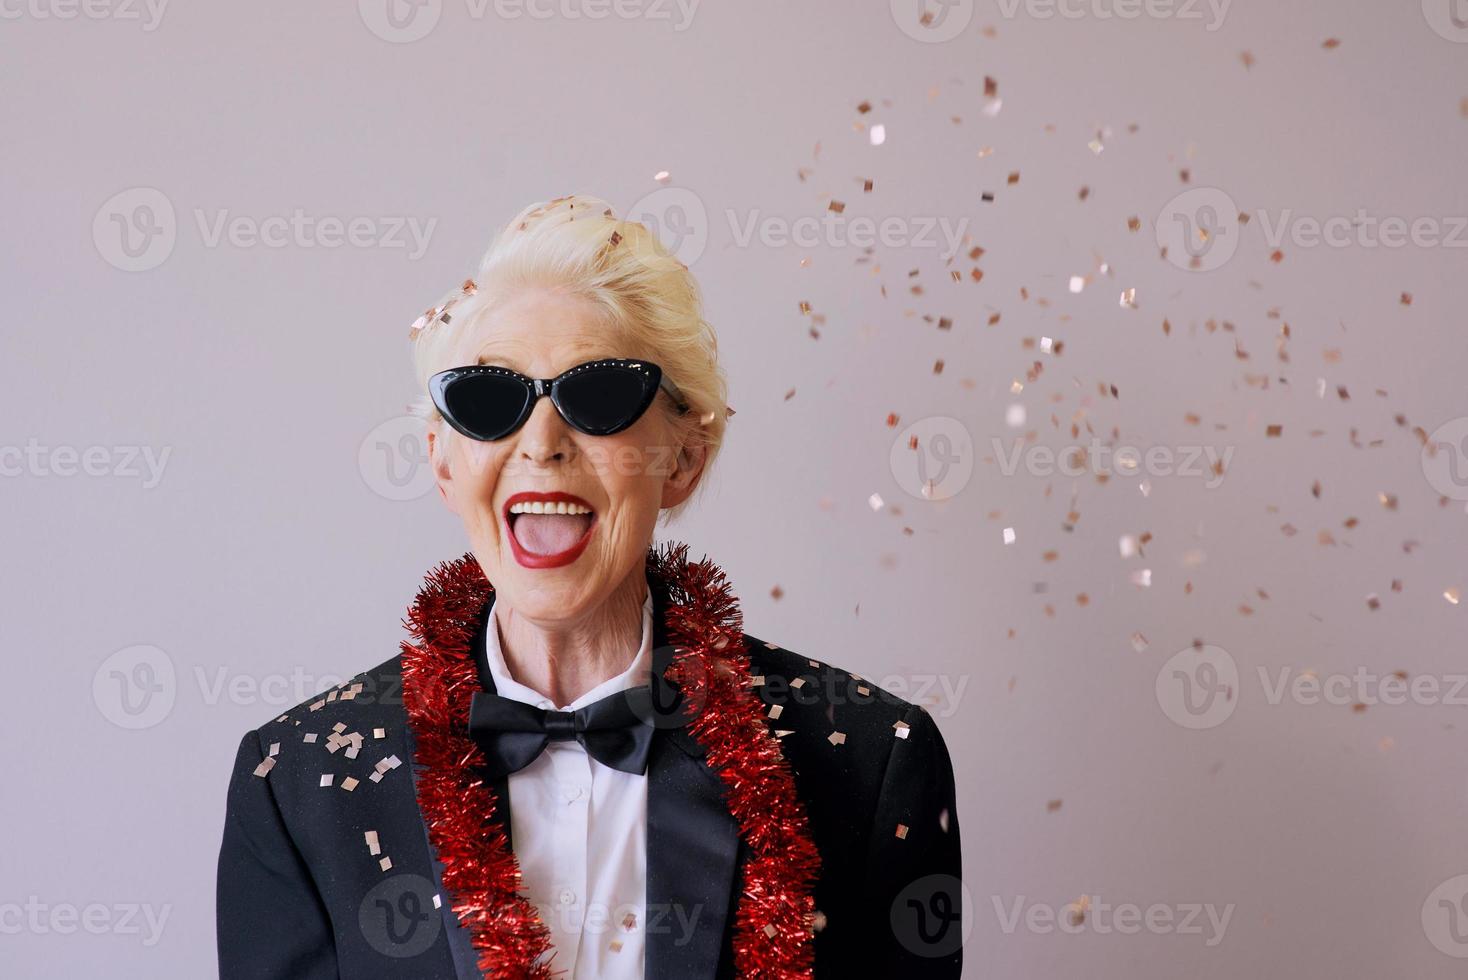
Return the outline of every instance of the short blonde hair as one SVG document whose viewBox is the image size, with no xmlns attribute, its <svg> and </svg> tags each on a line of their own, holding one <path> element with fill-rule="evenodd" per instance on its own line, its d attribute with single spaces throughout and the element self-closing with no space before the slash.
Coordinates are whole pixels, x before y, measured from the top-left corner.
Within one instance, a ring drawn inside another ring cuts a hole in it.
<svg viewBox="0 0 1468 980">
<path fill-rule="evenodd" d="M 414 323 L 411 338 L 418 395 L 410 410 L 442 438 L 456 437 L 428 396 L 428 379 L 438 371 L 457 366 L 478 321 L 506 298 L 525 288 L 546 288 L 588 300 L 601 310 L 603 322 L 631 347 L 624 356 L 645 358 L 658 364 L 681 393 L 691 411 L 681 415 L 670 408 L 671 399 L 656 399 L 682 446 L 703 448 L 707 456 L 695 495 L 662 513 L 663 522 L 672 521 L 705 490 L 728 423 L 727 379 L 718 361 L 717 336 L 703 316 L 701 292 L 691 272 L 642 223 L 619 220 L 606 202 L 594 197 L 573 195 L 531 205 L 520 212 L 495 237 L 472 276 Z"/>
</svg>

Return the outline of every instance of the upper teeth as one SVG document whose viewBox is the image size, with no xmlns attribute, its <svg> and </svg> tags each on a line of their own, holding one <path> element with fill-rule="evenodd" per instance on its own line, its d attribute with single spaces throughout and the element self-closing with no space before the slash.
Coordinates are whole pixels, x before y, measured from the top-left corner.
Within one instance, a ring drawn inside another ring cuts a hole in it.
<svg viewBox="0 0 1468 980">
<path fill-rule="evenodd" d="M 509 509 L 509 513 L 514 514 L 530 513 L 535 514 L 566 514 L 579 515 L 592 513 L 591 508 L 580 505 L 561 502 L 536 502 L 521 502 L 513 504 Z"/>
</svg>

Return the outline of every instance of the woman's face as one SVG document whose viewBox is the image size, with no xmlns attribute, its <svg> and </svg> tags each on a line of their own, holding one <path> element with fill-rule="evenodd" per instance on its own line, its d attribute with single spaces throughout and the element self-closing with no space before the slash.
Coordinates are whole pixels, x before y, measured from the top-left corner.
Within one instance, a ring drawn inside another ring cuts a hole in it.
<svg viewBox="0 0 1468 980">
<path fill-rule="evenodd" d="M 628 582 L 633 573 L 641 575 L 660 509 L 678 504 L 691 494 L 702 471 L 702 452 L 680 453 L 665 413 L 672 409 L 666 391 L 662 391 L 635 424 L 611 436 L 590 436 L 573 429 L 561 417 L 548 396 L 538 400 L 527 423 L 507 437 L 493 442 L 475 441 L 445 426 L 441 437 L 430 430 L 429 451 L 439 489 L 448 507 L 462 519 L 475 556 L 502 598 L 521 615 L 538 623 L 579 622 L 595 611 L 620 587 L 641 588 Z M 459 346 L 459 366 L 476 363 L 505 366 L 529 377 L 548 379 L 590 359 L 642 355 L 624 348 L 616 331 L 601 324 L 590 301 L 545 289 L 525 289 L 480 317 L 472 337 Z M 506 515 L 512 497 L 520 493 L 572 494 L 593 511 L 592 516 Z M 585 543 L 570 561 L 565 553 Z"/>
</svg>

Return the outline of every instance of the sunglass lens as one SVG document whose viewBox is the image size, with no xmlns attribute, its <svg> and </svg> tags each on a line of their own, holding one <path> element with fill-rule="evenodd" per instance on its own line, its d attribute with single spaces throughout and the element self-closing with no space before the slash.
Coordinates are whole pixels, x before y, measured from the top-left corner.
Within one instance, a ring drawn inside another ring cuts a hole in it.
<svg viewBox="0 0 1468 980">
<path fill-rule="evenodd" d="M 500 438 L 513 428 L 526 406 L 530 394 L 523 385 L 511 378 L 489 374 L 471 374 L 459 377 L 446 386 L 443 395 L 447 412 L 462 430 L 466 430 L 478 439 L 489 440 Z"/>
<path fill-rule="evenodd" d="M 636 421 L 651 401 L 655 391 L 648 376 L 632 368 L 616 366 L 606 366 L 583 371 L 563 380 L 559 390 L 559 400 L 570 421 L 584 431 L 594 434 L 611 434 L 626 428 Z"/>
</svg>

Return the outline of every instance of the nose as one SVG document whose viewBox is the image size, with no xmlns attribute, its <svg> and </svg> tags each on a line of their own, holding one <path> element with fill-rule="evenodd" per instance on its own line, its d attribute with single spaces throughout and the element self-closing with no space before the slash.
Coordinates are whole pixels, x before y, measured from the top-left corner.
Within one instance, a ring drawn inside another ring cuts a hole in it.
<svg viewBox="0 0 1468 980">
<path fill-rule="evenodd" d="M 518 433 L 517 456 L 529 464 L 543 464 L 553 461 L 569 462 L 574 456 L 575 446 L 571 436 L 572 431 L 556 409 L 550 398 L 546 396 L 538 399 L 530 417 Z"/>
</svg>

